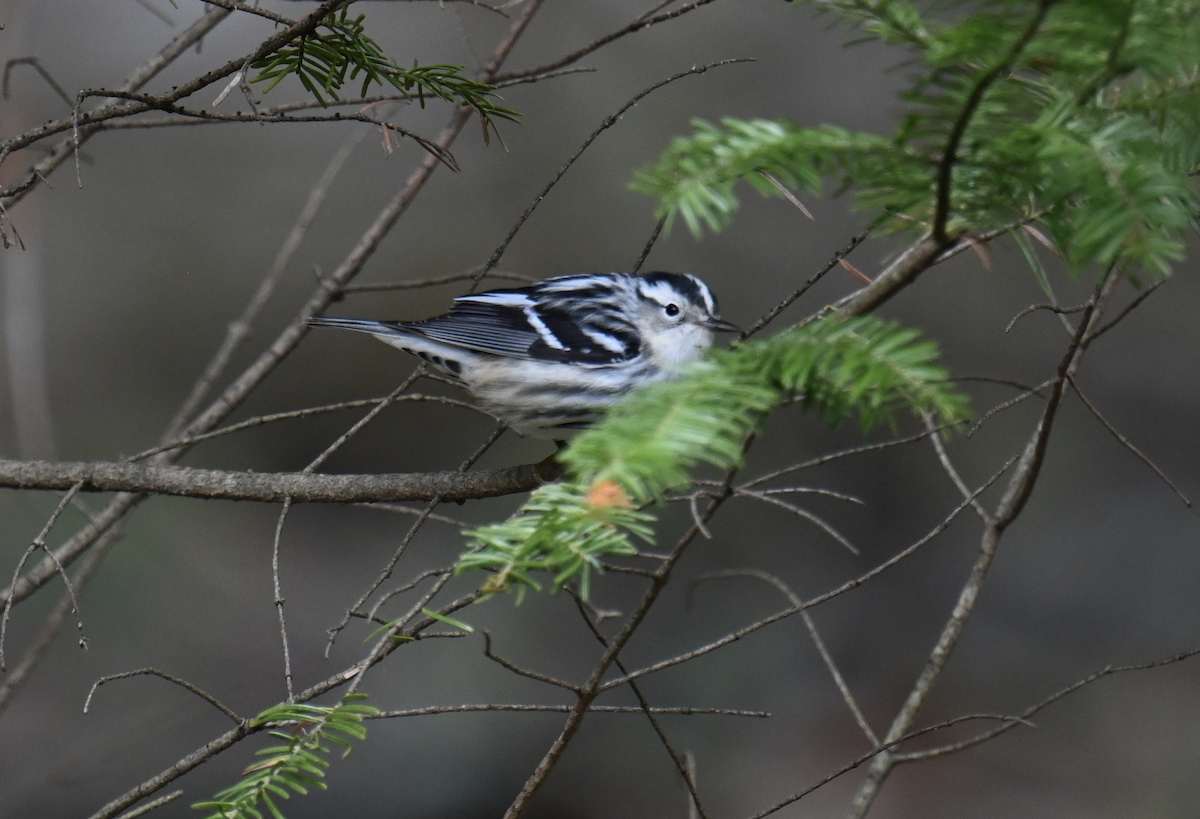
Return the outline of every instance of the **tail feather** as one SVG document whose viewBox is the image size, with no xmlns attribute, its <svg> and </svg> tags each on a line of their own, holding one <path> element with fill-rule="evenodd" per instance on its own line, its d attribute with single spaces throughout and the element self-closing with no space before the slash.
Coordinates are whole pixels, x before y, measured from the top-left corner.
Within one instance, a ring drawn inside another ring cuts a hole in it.
<svg viewBox="0 0 1200 819">
<path fill-rule="evenodd" d="M 426 338 L 421 333 L 413 331 L 403 323 L 361 319 L 318 317 L 307 318 L 308 325 L 331 327 L 367 333 L 382 341 L 424 361 L 452 380 L 460 382 L 465 362 L 474 357 L 469 351 Z"/>
<path fill-rule="evenodd" d="M 319 326 L 334 327 L 375 334 L 397 334 L 402 331 L 397 323 L 374 320 L 312 316 L 307 319 L 306 323 L 311 326 Z"/>
</svg>

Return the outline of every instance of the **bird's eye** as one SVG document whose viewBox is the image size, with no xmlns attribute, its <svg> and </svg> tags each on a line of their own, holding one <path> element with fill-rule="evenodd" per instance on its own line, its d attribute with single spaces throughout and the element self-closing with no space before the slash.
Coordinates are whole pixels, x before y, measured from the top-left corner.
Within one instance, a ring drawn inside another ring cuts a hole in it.
<svg viewBox="0 0 1200 819">
<path fill-rule="evenodd" d="M 679 315 L 680 309 L 677 305 L 672 303 L 665 306 L 665 312 L 667 316 L 672 317 Z"/>
</svg>

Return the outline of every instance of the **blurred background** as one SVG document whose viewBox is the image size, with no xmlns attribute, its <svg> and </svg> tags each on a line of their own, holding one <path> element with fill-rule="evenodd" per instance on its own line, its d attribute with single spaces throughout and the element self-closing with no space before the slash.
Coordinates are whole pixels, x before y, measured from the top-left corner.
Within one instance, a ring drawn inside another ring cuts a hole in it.
<svg viewBox="0 0 1200 819">
<path fill-rule="evenodd" d="M 78 186 L 70 162 L 8 213 L 26 246 L 0 255 L 4 329 L 0 359 L 0 456 L 109 461 L 153 446 L 262 278 L 332 155 L 365 124 L 209 125 L 102 133 L 83 147 Z M 603 119 L 648 85 L 696 65 L 734 57 L 756 60 L 682 79 L 642 100 L 588 149 L 526 223 L 498 268 L 531 276 L 630 269 L 655 227 L 654 202 L 627 189 L 631 178 L 695 118 L 774 117 L 888 133 L 895 121 L 905 53 L 873 44 L 843 47 L 860 32 L 779 0 L 722 0 L 614 43 L 580 62 L 592 71 L 504 89 L 504 103 L 523 114 L 487 146 L 472 123 L 452 148 L 461 172 L 438 171 L 356 281 L 416 280 L 462 272 L 485 262 L 532 200 Z M 80 602 L 87 652 L 68 626 L 0 720 L 0 816 L 83 817 L 227 729 L 228 719 L 185 691 L 148 676 L 107 684 L 82 713 L 89 686 L 101 676 L 153 665 L 202 687 L 245 716 L 286 697 L 270 566 L 276 506 L 153 497 L 140 507 Z M 1107 665 L 1146 661 L 1200 646 L 1200 521 L 1072 396 L 1066 401 L 1034 499 L 1005 537 L 975 616 L 918 724 L 974 713 L 1015 713 Z M 1194 661 L 1092 684 L 992 744 L 893 773 L 872 817 L 1194 817 L 1200 798 L 1200 669 Z M 696 543 L 624 658 L 631 669 L 696 647 L 788 605 L 785 597 L 756 579 L 709 580 L 687 595 L 693 577 L 744 567 L 770 571 L 808 598 L 862 573 L 930 531 L 961 501 L 926 441 L 806 469 L 795 482 L 858 496 L 861 506 L 814 495 L 802 502 L 860 548 L 856 557 L 812 524 L 748 499 L 728 504 Z M 792 617 L 710 655 L 643 680 L 653 705 L 767 710 L 771 717 L 662 716 L 672 743 L 694 755 L 701 794 L 712 817 L 747 817 L 826 776 L 869 749 L 799 619 Z M 559 730 L 562 714 L 470 714 L 375 721 L 349 761 L 333 763 L 326 791 L 288 801 L 286 815 L 468 819 L 501 815 Z M 567 702 L 561 691 L 513 675 L 483 658 L 483 628 L 504 657 L 552 676 L 582 681 L 600 651 L 567 596 L 529 595 L 520 607 L 504 596 L 462 611 L 474 635 L 407 646 L 371 672 L 363 687 L 379 709 L 494 702 Z M 1200 496 L 1195 261 L 1185 261 L 1168 284 L 1092 348 L 1078 376 L 1087 396 L 1191 497 Z M 873 582 L 812 611 L 827 645 L 876 732 L 882 734 L 920 671 L 975 557 L 980 525 L 964 514 L 931 544 Z M 1067 342 L 1058 320 L 1042 311 L 1005 328 L 1025 306 L 1046 301 L 1018 250 L 1004 239 L 941 265 L 880 310 L 935 337 L 952 373 L 1037 384 L 1052 375 Z M 679 226 L 657 242 L 645 268 L 696 272 L 719 294 L 724 317 L 746 327 L 819 269 L 867 223 L 846 197 L 807 201 L 813 222 L 786 201 L 749 194 L 731 229 L 698 241 Z M 371 629 L 354 623 L 325 658 L 326 634 L 388 561 L 413 518 L 370 508 L 295 507 L 283 530 L 282 578 L 296 682 L 301 689 L 355 662 Z M 204 11 L 197 0 L 7 1 L 0 9 L 0 58 L 34 57 L 67 90 L 113 87 Z M 637 714 L 592 714 L 527 815 L 571 819 L 687 816 L 686 790 L 646 719 Z M 336 266 L 423 156 L 410 139 L 389 155 L 371 129 L 353 152 L 229 375 L 237 374 L 297 314 L 320 275 Z M 405 356 L 362 335 L 315 331 L 230 420 L 389 393 L 411 369 Z M 328 472 L 452 470 L 490 434 L 490 421 L 467 410 L 411 403 L 390 408 L 323 467 Z M 396 61 L 480 66 L 509 21 L 470 3 L 360 2 L 370 32 Z M 260 471 L 299 470 L 360 416 L 352 410 L 266 426 L 196 447 L 183 464 Z M 540 11 L 505 67 L 537 66 L 624 26 L 651 5 L 627 0 L 552 0 Z M 865 441 L 854 423 L 832 432 L 797 410 L 778 412 L 743 474 L 751 476 Z M 1033 399 L 999 415 L 949 448 L 967 482 L 978 485 L 1023 446 L 1041 406 Z M 274 30 L 265 20 L 234 14 L 145 89 L 157 94 L 251 50 Z M 12 68 L 0 117 L 5 138 L 70 110 L 28 64 Z M 463 286 L 348 295 L 330 314 L 413 320 L 445 310 Z M 0 567 L 13 567 L 59 500 L 55 494 L 0 490 Z M 185 795 L 155 815 L 197 816 L 188 806 L 231 784 L 266 740 L 247 741 L 180 780 Z M 392 584 L 452 561 L 464 542 L 455 527 L 433 523 L 417 535 Z M 14 610 L 6 638 L 10 669 L 63 591 L 59 580 Z M 861 778 L 854 771 L 776 815 L 841 816 Z M 553 445 L 508 434 L 480 461 L 485 468 L 542 460 Z M 839 268 L 780 318 L 779 328 L 859 287 Z M 645 586 L 636 577 L 608 574 L 593 586 L 596 606 L 628 612 Z M 433 138 L 450 112 L 438 101 L 389 114 L 391 121 Z M 472 524 L 501 519 L 520 503 L 516 496 L 442 510 Z M 1043 253 L 1063 305 L 1086 300 L 1095 272 L 1073 281 Z M 1007 385 L 967 382 L 977 416 L 1018 392 Z M 870 239 L 850 260 L 872 276 L 899 245 Z M 680 504 L 663 510 L 660 543 L 669 544 L 691 521 Z M 41 156 L 35 148 L 9 159 L 4 182 Z M 263 104 L 304 98 L 298 84 L 284 82 Z M 56 546 L 84 519 L 70 511 L 49 539 Z M 272 1 L 263 6 L 295 18 L 311 4 Z M 463 593 L 480 579 L 466 576 L 447 591 Z M 623 689 L 600 702 L 633 704 Z M 190 101 L 210 108 L 216 87 Z M 221 109 L 246 105 L 234 92 Z"/>
</svg>

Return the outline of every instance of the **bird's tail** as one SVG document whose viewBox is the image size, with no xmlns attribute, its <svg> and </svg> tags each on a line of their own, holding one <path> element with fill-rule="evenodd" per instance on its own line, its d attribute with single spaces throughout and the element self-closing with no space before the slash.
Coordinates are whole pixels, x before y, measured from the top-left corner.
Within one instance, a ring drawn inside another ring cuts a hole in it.
<svg viewBox="0 0 1200 819">
<path fill-rule="evenodd" d="M 374 334 L 383 334 L 388 335 L 395 334 L 398 328 L 396 323 L 386 322 L 375 320 L 311 316 L 305 322 L 311 326 L 335 327 Z"/>
</svg>

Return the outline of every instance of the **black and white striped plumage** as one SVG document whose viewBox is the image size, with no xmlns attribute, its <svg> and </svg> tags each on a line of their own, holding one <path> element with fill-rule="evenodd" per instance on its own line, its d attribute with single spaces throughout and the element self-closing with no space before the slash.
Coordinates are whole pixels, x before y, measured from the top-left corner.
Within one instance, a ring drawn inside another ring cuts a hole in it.
<svg viewBox="0 0 1200 819">
<path fill-rule="evenodd" d="M 715 297 L 704 283 L 691 274 L 657 272 L 639 276 L 624 273 L 567 275 L 551 278 L 528 287 L 496 290 L 456 298 L 450 313 L 422 321 L 399 322 L 313 317 L 308 323 L 363 331 L 418 358 L 471 391 L 487 409 L 506 420 L 518 432 L 555 437 L 558 429 L 582 426 L 594 417 L 596 409 L 614 404 L 637 385 L 670 377 L 679 368 L 702 357 L 716 331 L 738 331 L 734 326 L 720 319 Z"/>
</svg>

